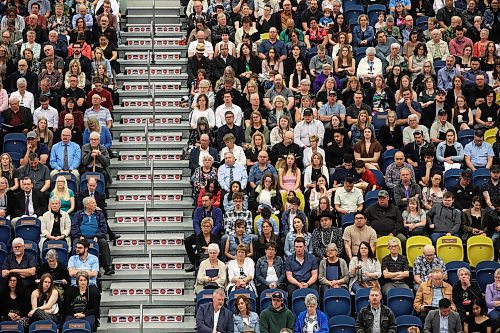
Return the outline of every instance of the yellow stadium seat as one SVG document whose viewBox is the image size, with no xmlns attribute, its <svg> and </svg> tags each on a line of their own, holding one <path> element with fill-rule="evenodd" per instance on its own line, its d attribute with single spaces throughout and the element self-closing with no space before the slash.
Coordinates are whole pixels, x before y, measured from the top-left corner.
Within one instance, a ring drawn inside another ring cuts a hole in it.
<svg viewBox="0 0 500 333">
<path fill-rule="evenodd" d="M 305 206 L 305 198 L 303 193 L 298 191 L 295 191 L 295 193 L 296 197 L 300 200 L 300 204 L 299 209 L 303 212 L 304 212 Z M 286 209 L 287 198 L 288 192 L 281 192 L 283 207 L 282 206 L 283 213 Z"/>
<path fill-rule="evenodd" d="M 441 236 L 437 241 L 436 245 L 437 255 L 443 260 L 445 264 L 452 261 L 463 261 L 464 257 L 464 251 L 462 242 L 460 238 L 453 236 Z"/>
<path fill-rule="evenodd" d="M 496 135 L 498 131 L 498 128 L 496 127 L 489 129 L 485 132 L 484 137 L 484 141 L 492 145 L 496 142 Z"/>
<path fill-rule="evenodd" d="M 467 256 L 471 267 L 476 267 L 477 263 L 484 261 L 490 261 L 494 260 L 494 247 L 492 239 L 484 235 L 479 235 L 470 237 L 467 241 Z"/>
<path fill-rule="evenodd" d="M 262 216 L 260 214 L 255 217 L 253 222 L 254 230 L 254 234 L 259 235 L 258 233 L 257 222 Z M 280 229 L 280 221 L 278 217 L 276 215 L 272 214 L 271 215 L 271 220 L 272 218 L 275 222 L 278 228 L 278 232 Z"/>
<path fill-rule="evenodd" d="M 388 246 L 388 241 L 394 236 L 384 236 L 377 238 L 376 247 L 376 256 L 379 262 L 381 263 L 383 258 L 391 253 L 390 252 L 390 251 L 387 246 Z M 398 238 L 399 250 L 399 254 L 402 254 L 402 251 L 401 242 Z"/>
<path fill-rule="evenodd" d="M 426 244 L 427 245 L 432 245 L 432 242 L 430 238 L 425 236 L 413 236 L 409 238 L 408 237 L 406 244 L 406 254 L 409 262 L 409 266 L 412 267 L 414 262 L 417 257 L 423 254 L 423 250 Z"/>
</svg>

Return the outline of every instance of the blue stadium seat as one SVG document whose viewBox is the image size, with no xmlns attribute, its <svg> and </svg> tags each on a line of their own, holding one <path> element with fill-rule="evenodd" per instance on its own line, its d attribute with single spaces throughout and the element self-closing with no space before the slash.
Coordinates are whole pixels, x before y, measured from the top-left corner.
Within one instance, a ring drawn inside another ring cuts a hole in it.
<svg viewBox="0 0 500 333">
<path fill-rule="evenodd" d="M 384 170 L 384 173 L 388 166 L 394 162 L 394 154 L 400 150 L 394 149 L 389 149 L 391 150 L 386 150 L 383 154 L 382 161 L 383 159 L 382 167 L 383 165 L 383 172 Z"/>
<path fill-rule="evenodd" d="M 364 7 L 361 5 L 352 5 L 346 10 L 344 7 L 344 15 L 350 23 L 351 19 L 356 19 L 356 23 L 357 22 L 358 17 L 363 14 L 364 14 Z"/>
<path fill-rule="evenodd" d="M 490 179 L 490 170 L 486 168 L 477 168 L 472 174 L 472 181 L 473 185 L 474 185 L 481 189 L 484 182 Z"/>
<path fill-rule="evenodd" d="M 354 28 L 357 24 L 358 26 L 357 17 L 353 17 L 355 18 L 348 19 L 348 22 L 351 30 L 352 32 Z M 356 51 L 354 50 L 353 50 L 354 52 Z M 347 17 L 346 18 L 347 20 Z"/>
<path fill-rule="evenodd" d="M 55 250 L 58 256 L 58 261 L 65 266 L 66 266 L 69 258 L 67 257 L 69 256 L 68 252 L 69 248 L 67 243 L 65 241 L 61 240 L 48 240 L 43 243 L 42 248 L 42 252 L 41 256 L 42 258 L 42 262 L 45 263 L 46 261 L 45 257 L 47 252 L 52 249 Z"/>
<path fill-rule="evenodd" d="M 8 220 L 4 218 L 0 218 L 0 242 L 5 243 L 7 246 L 10 242 L 11 238 L 11 222 Z"/>
<path fill-rule="evenodd" d="M 440 69 L 445 67 L 446 63 L 446 62 L 442 60 L 437 60 L 439 61 L 435 61 L 433 65 L 436 73 L 437 75 L 437 73 Z"/>
<path fill-rule="evenodd" d="M 484 261 L 476 264 L 476 278 L 480 288 L 484 294 L 486 290 L 486 286 L 494 282 L 494 273 L 496 269 L 500 268 L 500 264 L 495 261 Z"/>
<path fill-rule="evenodd" d="M 57 333 L 57 324 L 52 321 L 48 320 L 42 320 L 34 322 L 29 326 L 29 333 Z"/>
<path fill-rule="evenodd" d="M 10 155 L 12 159 L 12 163 L 15 168 L 19 168 L 20 166 L 20 161 L 24 155 L 20 154 L 16 152 L 12 152 L 8 154 Z"/>
<path fill-rule="evenodd" d="M 384 12 L 384 14 L 387 10 L 386 6 L 381 4 L 375 4 L 371 5 L 368 5 L 367 10 L 367 14 L 369 18 L 369 24 L 370 26 L 374 26 L 378 19 L 378 16 L 380 12 Z"/>
<path fill-rule="evenodd" d="M 240 295 L 245 295 L 250 301 L 251 307 L 251 311 L 256 311 L 256 296 L 254 292 L 250 290 L 244 289 L 236 289 L 238 290 L 233 290 L 228 296 L 228 307 L 231 312 L 234 312 L 235 308 L 235 304 L 234 303 L 236 298 Z"/>
<path fill-rule="evenodd" d="M 465 145 L 472 141 L 474 137 L 474 130 L 472 129 L 464 129 L 466 130 L 462 130 L 457 133 L 457 141 L 461 143 L 464 148 L 465 148 Z M 436 71 L 437 73 L 437 68 Z"/>
<path fill-rule="evenodd" d="M 457 281 L 458 283 L 458 278 L 457 273 L 458 269 L 464 267 L 470 270 L 471 270 L 470 265 L 467 263 L 463 261 L 451 261 L 446 264 L 446 272 L 448 277 L 447 282 L 453 286 Z"/>
<path fill-rule="evenodd" d="M 416 20 L 415 25 L 421 29 L 423 31 L 427 30 L 428 26 L 428 19 L 430 19 L 426 16 L 421 16 L 423 17 L 418 17 Z"/>
<path fill-rule="evenodd" d="M 359 312 L 362 308 L 367 306 L 369 302 L 369 298 L 370 288 L 361 288 L 356 291 L 355 298 L 355 309 L 356 313 L 360 313 Z"/>
<path fill-rule="evenodd" d="M 24 333 L 24 328 L 22 324 L 16 321 L 4 321 L 0 323 L 0 332 L 5 333 Z"/>
<path fill-rule="evenodd" d="M 367 208 L 369 207 L 378 201 L 378 196 L 379 190 L 375 190 L 367 192 L 366 193 L 364 199 L 365 204 L 365 208 Z M 373 169 L 372 171 L 374 171 Z"/>
<path fill-rule="evenodd" d="M 423 329 L 421 320 L 417 317 L 412 315 L 404 315 L 396 318 L 397 330 L 398 333 L 406 333 L 408 332 L 408 328 L 412 326 L 416 326 L 420 328 L 421 331 Z"/>
<path fill-rule="evenodd" d="M 201 305 L 212 302 L 213 295 L 214 289 L 207 289 L 199 292 L 196 296 L 196 309 Z"/>
<path fill-rule="evenodd" d="M 71 320 L 64 323 L 62 329 L 62 333 L 90 333 L 92 332 L 92 328 L 89 322 L 84 320 L 80 320 L 74 319 L 76 320 Z"/>
<path fill-rule="evenodd" d="M 342 6 L 343 12 L 349 11 L 349 10 L 355 6 L 359 5 L 359 0 L 346 0 L 348 1 L 343 1 Z"/>
<path fill-rule="evenodd" d="M 4 140 L 3 147 L 3 151 L 9 154 L 13 152 L 18 154 L 20 155 L 24 155 L 26 151 L 27 141 L 26 137 L 27 136 L 22 133 L 10 133 L 5 135 Z"/>
<path fill-rule="evenodd" d="M 379 170 L 373 169 L 371 170 L 375 177 L 376 177 L 376 181 L 377 185 L 381 187 L 381 188 L 385 187 L 385 181 L 384 174 Z"/>
<path fill-rule="evenodd" d="M 29 253 L 38 259 L 39 255 L 39 250 L 38 243 L 33 242 L 28 240 L 24 240 L 25 246 L 25 252 Z"/>
<path fill-rule="evenodd" d="M 89 243 L 90 243 L 89 252 L 91 254 L 99 258 L 99 247 L 98 243 L 92 240 L 93 239 L 88 239 Z M 73 249 L 72 253 L 74 254 L 76 253 L 75 250 L 76 250 L 74 246 Z"/>
<path fill-rule="evenodd" d="M 374 127 L 376 131 L 377 131 L 386 124 L 386 120 L 388 112 L 386 111 L 380 111 L 375 113 L 374 114 L 372 120 L 372 124 Z"/>
<path fill-rule="evenodd" d="M 260 295 L 260 311 L 262 311 L 270 306 L 272 302 L 272 294 L 277 291 L 281 292 L 283 295 L 284 301 L 286 306 L 288 307 L 287 302 L 288 304 L 288 296 L 287 292 L 284 291 L 279 289 L 265 289 Z"/>
<path fill-rule="evenodd" d="M 27 240 L 32 241 L 38 244 L 40 240 L 41 228 L 41 222 L 38 218 L 32 217 L 21 217 L 16 223 L 15 229 L 15 233 L 16 237 L 20 237 L 26 241 Z"/>
<path fill-rule="evenodd" d="M 5 243 L 0 242 L 0 262 L 4 263 L 3 262 L 4 260 L 7 255 L 7 247 Z M 0 279 L 1 281 L 1 277 Z"/>
<path fill-rule="evenodd" d="M 444 174 L 444 179 L 445 189 L 449 189 L 457 185 L 458 184 L 460 175 L 464 170 L 460 169 L 448 169 Z"/>
<path fill-rule="evenodd" d="M 292 297 L 292 311 L 295 315 L 296 316 L 303 311 L 307 310 L 306 309 L 305 300 L 304 302 L 305 298 L 308 294 L 314 294 L 318 300 L 320 299 L 317 291 L 313 289 L 309 288 L 306 288 L 302 289 L 298 289 L 293 292 Z"/>
<path fill-rule="evenodd" d="M 329 319 L 329 333 L 354 333 L 356 332 L 355 327 L 355 320 L 353 317 L 346 315 L 339 315 Z"/>
<path fill-rule="evenodd" d="M 334 288 L 326 290 L 323 296 L 323 307 L 324 311 L 328 318 L 331 318 L 340 315 L 350 315 L 351 311 L 351 300 L 349 291 L 343 288 Z"/>
<path fill-rule="evenodd" d="M 387 305 L 393 312 L 396 318 L 403 315 L 409 315 L 413 314 L 413 307 L 414 297 L 412 289 L 398 288 L 392 288 L 387 293 Z"/>
<path fill-rule="evenodd" d="M 354 223 L 354 214 L 352 213 L 348 213 L 350 214 L 347 214 L 342 217 L 341 224 L 342 229 L 345 229 L 347 226 L 355 224 Z"/>
<path fill-rule="evenodd" d="M 56 180 L 58 176 L 63 176 L 67 179 L 68 188 L 72 190 L 76 196 L 77 192 L 78 194 L 78 185 L 76 177 L 72 173 L 66 172 L 61 172 L 54 175 L 51 181 L 51 189 L 55 189 Z"/>
<path fill-rule="evenodd" d="M 106 186 L 105 182 L 106 184 L 105 178 L 103 174 L 98 172 L 87 172 L 80 176 L 80 184 L 79 188 L 82 190 L 87 188 L 87 181 L 91 178 L 95 178 L 97 181 L 97 192 L 104 194 L 105 192 Z"/>
</svg>

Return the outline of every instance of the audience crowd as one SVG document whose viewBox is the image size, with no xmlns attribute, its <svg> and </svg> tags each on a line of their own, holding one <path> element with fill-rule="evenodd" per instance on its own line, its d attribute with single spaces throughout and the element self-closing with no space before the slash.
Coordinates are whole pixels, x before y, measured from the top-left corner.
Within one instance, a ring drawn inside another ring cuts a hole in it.
<svg viewBox="0 0 500 333">
<path fill-rule="evenodd" d="M 109 170 L 113 103 L 118 98 L 115 77 L 120 71 L 117 51 L 120 13 L 117 0 L 77 1 L 33 1 L 5 1 L 0 4 L 1 27 L 0 60 L 0 140 L 5 143 L 1 157 L 0 198 L 2 273 L 2 285 L 0 289 L 0 321 L 17 321 L 27 330 L 30 324 L 39 320 L 52 320 L 61 328 L 64 322 L 75 319 L 88 320 L 94 332 L 98 325 L 101 292 L 98 280 L 101 266 L 105 275 L 114 275 L 108 241 L 121 237 L 109 229 L 105 208 L 106 188 L 111 182 Z M 22 232 L 24 225 L 36 225 L 40 227 L 40 234 Z"/>
</svg>

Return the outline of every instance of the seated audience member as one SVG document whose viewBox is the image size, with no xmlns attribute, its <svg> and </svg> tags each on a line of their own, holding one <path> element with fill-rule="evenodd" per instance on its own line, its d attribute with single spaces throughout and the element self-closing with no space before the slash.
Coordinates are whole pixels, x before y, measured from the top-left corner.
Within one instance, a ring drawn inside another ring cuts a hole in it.
<svg viewBox="0 0 500 333">
<path fill-rule="evenodd" d="M 419 185 L 414 182 L 413 176 L 411 170 L 407 168 L 402 168 L 400 172 L 400 181 L 398 185 L 397 184 L 393 191 L 394 193 L 394 200 L 400 211 L 404 211 L 408 207 L 408 203 L 411 198 L 421 199 L 421 189 Z"/>
<path fill-rule="evenodd" d="M 102 126 L 98 121 L 97 117 L 92 116 L 87 119 L 87 127 L 84 131 L 82 135 L 82 144 L 86 144 L 90 143 L 90 136 L 92 133 L 96 133 L 100 135 L 98 142 L 102 145 L 108 149 L 110 149 L 112 145 L 112 136 L 110 130 L 106 126 Z M 78 141 L 72 139 L 73 142 L 78 143 Z"/>
<path fill-rule="evenodd" d="M 441 164 L 437 163 L 435 157 L 435 153 L 433 148 L 429 148 L 427 149 L 422 149 L 421 154 L 423 156 L 423 160 L 421 161 L 416 169 L 416 182 L 423 186 L 422 193 L 425 193 L 425 186 L 429 188 L 433 186 L 432 179 L 437 173 L 441 176 L 439 184 L 440 184 L 441 188 L 443 184 L 441 184 L 442 176 L 444 169 Z"/>
<path fill-rule="evenodd" d="M 283 259 L 279 256 L 277 256 L 277 244 L 273 241 L 265 243 L 265 255 L 261 257 L 257 260 L 255 272 L 255 280 L 259 296 L 265 289 L 280 289 L 285 290 L 285 265 Z"/>
<path fill-rule="evenodd" d="M 295 317 L 292 311 L 286 308 L 283 294 L 281 291 L 275 291 L 271 296 L 272 301 L 270 306 L 266 309 L 261 309 L 260 320 L 260 332 L 276 333 L 280 333 L 283 329 L 288 328 L 290 333 L 294 329 L 295 323 Z"/>
<path fill-rule="evenodd" d="M 196 236 L 201 234 L 201 223 L 204 218 L 209 217 L 213 218 L 214 226 L 211 233 L 215 236 L 218 237 L 223 224 L 223 218 L 221 209 L 216 207 L 212 206 L 212 195 L 209 193 L 207 193 L 202 196 L 202 206 L 195 209 L 193 220 L 193 225 L 194 233 L 190 236 L 187 237 L 184 241 L 186 251 L 190 262 L 192 266 L 190 266 L 185 270 L 188 272 L 193 272 L 196 260 L 196 256 L 195 252 L 194 247 L 196 243 Z"/>
<path fill-rule="evenodd" d="M 75 275 L 76 284 L 70 287 L 66 290 L 64 299 L 65 321 L 68 321 L 76 319 L 80 320 L 84 320 L 90 323 L 91 327 L 94 327 L 96 319 L 99 315 L 99 311 L 100 295 L 97 288 L 93 288 L 90 284 L 90 277 L 88 271 L 78 271 Z"/>
<path fill-rule="evenodd" d="M 394 162 L 389 165 L 386 170 L 385 175 L 385 181 L 386 185 L 390 190 L 394 190 L 396 186 L 400 183 L 401 179 L 400 175 L 401 171 L 405 168 L 410 170 L 412 178 L 414 179 L 415 175 L 412 167 L 409 163 L 405 162 L 405 157 L 403 151 L 397 151 L 394 156 Z"/>
<path fill-rule="evenodd" d="M 232 196 L 232 207 L 224 207 L 226 211 L 223 216 L 225 228 L 225 234 L 229 236 L 235 234 L 235 224 L 236 220 L 240 219 L 245 221 L 246 223 L 245 229 L 248 234 L 253 234 L 253 221 L 251 212 L 245 207 L 246 195 L 242 192 L 238 182 L 233 182 L 232 187 L 233 190 L 235 185 L 238 185 L 238 188 L 236 192 L 233 191 Z M 225 197 L 226 199 L 231 193 L 230 191 Z"/>
<path fill-rule="evenodd" d="M 29 292 L 23 283 L 20 273 L 11 272 L 3 276 L 2 290 L 0 296 L 0 303 L 3 305 L 0 308 L 0 320 L 5 321 L 14 321 L 21 324 L 27 331 L 29 324 L 28 312 L 30 311 L 30 297 Z"/>
<path fill-rule="evenodd" d="M 278 191 L 277 187 L 276 180 L 272 174 L 268 173 L 263 176 L 262 181 L 253 192 L 249 199 L 250 203 L 249 209 L 254 212 L 259 210 L 259 207 L 268 207 L 274 215 L 278 215 L 282 210 L 283 205 L 280 191 Z"/>
<path fill-rule="evenodd" d="M 236 246 L 236 256 L 234 260 L 229 261 L 227 266 L 228 278 L 228 283 L 226 288 L 228 293 L 234 290 L 242 289 L 246 289 L 254 292 L 255 294 L 257 291 L 253 280 L 255 273 L 255 264 L 253 260 L 249 257 L 246 245 L 241 243 Z"/>
<path fill-rule="evenodd" d="M 447 190 L 453 193 L 455 198 L 454 203 L 454 207 L 460 211 L 464 211 L 470 208 L 473 204 L 473 198 L 480 195 L 480 189 L 471 182 L 472 174 L 469 170 L 465 170 L 461 172 L 458 183 L 454 186 Z"/>
<path fill-rule="evenodd" d="M 284 251 L 286 257 L 294 254 L 294 242 L 297 237 L 303 237 L 306 242 L 306 249 L 308 253 L 313 253 L 312 246 L 313 246 L 312 241 L 312 235 L 307 230 L 306 220 L 305 215 L 303 218 L 297 215 L 292 219 L 292 226 L 290 231 L 286 233 L 285 240 L 285 244 Z"/>
<path fill-rule="evenodd" d="M 357 255 L 352 258 L 349 264 L 349 269 L 350 279 L 349 286 L 351 291 L 355 293 L 359 289 L 364 288 L 379 287 L 380 285 L 378 280 L 382 275 L 380 263 L 377 259 L 369 243 L 363 241 L 360 244 Z"/>
<path fill-rule="evenodd" d="M 230 235 L 226 238 L 225 242 L 221 242 L 224 246 L 224 254 L 227 260 L 233 260 L 237 258 L 237 246 L 242 243 L 246 248 L 248 257 L 253 257 L 253 238 L 251 234 L 246 232 L 246 221 L 241 219 L 235 220 L 235 234 Z"/>
<path fill-rule="evenodd" d="M 212 289 L 223 288 L 226 284 L 227 280 L 226 269 L 226 265 L 222 261 L 218 259 L 220 252 L 218 244 L 214 243 L 210 243 L 207 248 L 208 258 L 207 258 L 199 263 L 198 273 L 197 274 L 195 286 L 195 292 L 198 293 L 205 289 Z"/>
<path fill-rule="evenodd" d="M 407 202 L 407 208 L 402 212 L 403 224 L 407 230 L 410 237 L 419 235 L 424 235 L 425 232 L 424 229 L 427 223 L 425 210 L 421 208 L 420 198 L 414 197 L 410 197 Z"/>
<path fill-rule="evenodd" d="M 111 130 L 113 123 L 111 114 L 109 110 L 101 105 L 102 98 L 97 94 L 92 95 L 92 106 L 84 112 L 84 124 L 87 124 L 88 119 L 93 116 L 97 118 L 99 122 L 100 126 L 104 126 Z"/>
<path fill-rule="evenodd" d="M 200 144 L 196 147 L 191 150 L 190 155 L 189 167 L 193 173 L 199 166 L 203 166 L 203 158 L 206 156 L 212 156 L 214 161 L 219 161 L 219 154 L 215 148 L 209 146 L 210 140 L 209 136 L 206 134 L 202 134 L 200 137 Z"/>
<path fill-rule="evenodd" d="M 446 326 L 446 333 L 458 333 L 462 332 L 462 323 L 459 314 L 452 309 L 452 302 L 447 298 L 443 298 L 438 300 L 437 309 L 430 310 L 425 320 L 424 328 L 424 332 L 443 332 L 442 328 Z"/>
<path fill-rule="evenodd" d="M 471 274 L 470 270 L 464 267 L 462 267 L 457 270 L 458 281 L 453 285 L 452 294 L 452 300 L 455 305 L 460 316 L 463 322 L 469 316 L 473 315 L 473 304 L 474 300 L 482 300 L 483 298 L 482 292 L 477 282 L 471 282 Z"/>
<path fill-rule="evenodd" d="M 218 170 L 218 180 L 221 187 L 225 192 L 230 192 L 230 186 L 233 181 L 239 181 L 243 190 L 247 187 L 247 179 L 248 179 L 246 167 L 243 165 L 236 162 L 234 154 L 231 152 L 226 152 L 224 155 L 224 164 L 221 165 Z"/>
<path fill-rule="evenodd" d="M 356 212 L 354 215 L 354 225 L 348 226 L 344 229 L 343 237 L 345 250 L 349 260 L 352 260 L 353 257 L 358 255 L 359 245 L 360 247 L 361 242 L 365 242 L 369 244 L 374 253 L 376 248 L 376 243 L 377 237 L 376 232 L 371 226 L 367 226 L 367 220 L 366 216 L 364 212 Z"/>
<path fill-rule="evenodd" d="M 78 169 L 80 165 L 81 161 L 81 148 L 75 143 L 71 141 L 71 131 L 68 129 L 64 129 L 61 133 L 61 141 L 53 146 L 51 151 L 50 160 L 50 165 L 53 170 L 50 172 L 51 177 L 61 172 L 69 172 L 73 174 L 79 180 L 79 174 Z"/>
<path fill-rule="evenodd" d="M 251 311 L 251 307 L 250 300 L 246 295 L 238 295 L 235 299 L 235 312 L 233 316 L 234 326 L 235 332 L 243 332 L 247 331 L 260 332 L 260 328 L 259 315 L 255 312 Z"/>
<path fill-rule="evenodd" d="M 342 233 L 341 229 L 333 226 L 332 224 L 334 217 L 332 213 L 328 212 L 324 212 L 316 218 L 320 221 L 320 225 L 313 232 L 311 240 L 314 254 L 318 260 L 324 259 L 326 256 L 326 248 L 328 244 L 333 243 L 337 245 L 338 251 L 339 256 L 343 254 L 344 250 L 344 246 L 342 238 Z"/>
<path fill-rule="evenodd" d="M 436 244 L 438 238 L 451 235 L 458 236 L 461 225 L 461 212 L 453 207 L 454 197 L 453 192 L 446 192 L 443 196 L 443 203 L 433 206 L 427 214 L 427 222 L 431 231 L 430 237 L 434 244 Z"/>
<path fill-rule="evenodd" d="M 45 260 L 46 262 L 39 266 L 38 266 L 36 275 L 39 280 L 43 274 L 50 274 L 55 282 L 54 283 L 55 287 L 62 296 L 64 291 L 70 285 L 71 279 L 67 267 L 62 264 L 58 259 L 58 254 L 56 250 L 50 249 L 45 256 Z"/>
<path fill-rule="evenodd" d="M 371 287 L 369 295 L 369 305 L 361 309 L 356 318 L 356 332 L 396 332 L 397 325 L 394 314 L 389 307 L 382 304 L 382 295 L 379 287 Z M 376 315 L 378 318 L 374 319 Z"/>
<path fill-rule="evenodd" d="M 4 119 L 3 127 L 8 129 L 8 131 L 18 133 L 22 133 L 26 134 L 33 129 L 33 118 L 30 109 L 24 106 L 20 106 L 20 102 L 18 97 L 12 96 L 9 100 L 9 108 L 2 112 Z"/>
<path fill-rule="evenodd" d="M 478 196 L 474 196 L 471 201 L 472 202 L 469 209 L 464 209 L 462 212 L 462 223 L 461 227 L 462 233 L 462 239 L 463 243 L 467 243 L 468 239 L 473 236 L 482 235 L 487 236 L 488 226 L 488 209 L 483 209 L 481 205 L 481 198 Z"/>
<path fill-rule="evenodd" d="M 472 301 L 472 305 L 473 311 L 468 317 L 464 323 L 464 332 L 488 332 L 489 329 L 493 327 L 491 319 L 488 316 L 488 309 L 484 298 L 479 298 L 481 299 L 476 299 Z"/>
<path fill-rule="evenodd" d="M 97 207 L 95 199 L 91 197 L 83 198 L 84 209 L 76 212 L 72 219 L 71 232 L 71 236 L 74 242 L 75 240 L 83 238 L 87 239 L 91 239 L 98 243 L 102 266 L 105 270 L 104 275 L 110 275 L 114 274 L 111 264 L 111 256 L 109 246 L 106 240 L 107 228 L 107 221 L 102 211 L 96 209 Z"/>
<path fill-rule="evenodd" d="M 335 209 L 340 216 L 346 215 L 346 214 L 358 212 L 362 210 L 364 201 L 362 191 L 354 186 L 354 178 L 350 177 L 345 178 L 343 186 L 338 188 L 335 192 L 334 203 Z"/>
<path fill-rule="evenodd" d="M 284 248 L 281 241 L 281 237 L 279 237 L 279 232 L 278 227 L 275 220 L 271 216 L 270 210 L 267 208 L 263 208 L 261 212 L 261 218 L 257 222 L 257 230 L 258 238 L 255 242 L 254 246 L 255 258 L 259 258 L 265 255 L 265 248 L 267 243 L 272 242 L 276 243 L 277 256 L 283 256 L 283 250 Z"/>
<path fill-rule="evenodd" d="M 13 229 L 18 219 L 25 216 L 37 217 L 42 216 L 45 211 L 47 211 L 47 198 L 45 194 L 38 191 L 33 188 L 33 180 L 25 176 L 21 181 L 21 187 L 22 191 L 14 194 L 14 199 L 9 201 L 9 206 L 7 210 L 10 214 Z"/>
<path fill-rule="evenodd" d="M 39 141 L 39 137 L 35 131 L 31 131 L 26 134 L 27 141 L 26 152 L 23 158 L 21 159 L 20 164 L 22 166 L 26 166 L 29 162 L 29 158 L 30 154 L 35 153 L 39 156 L 40 162 L 44 165 L 46 165 L 50 154 L 50 150 L 46 144 Z"/>
<path fill-rule="evenodd" d="M 349 281 L 349 271 L 348 266 L 345 260 L 338 257 L 338 251 L 336 243 L 329 243 L 326 248 L 326 257 L 320 261 L 319 268 L 319 283 L 323 292 L 329 289 L 334 288 L 343 288 L 347 289 Z"/>
<path fill-rule="evenodd" d="M 68 186 L 67 179 L 63 176 L 57 176 L 56 181 L 55 187 L 50 194 L 50 198 L 56 198 L 60 200 L 60 209 L 69 214 L 71 218 L 74 214 L 75 208 L 75 194 Z"/>
<path fill-rule="evenodd" d="M 82 160 L 81 162 L 85 172 L 98 172 L 104 175 L 106 185 L 110 184 L 111 180 L 109 168 L 110 162 L 110 158 L 108 149 L 104 145 L 100 144 L 100 135 L 96 132 L 92 132 L 90 135 L 90 143 L 86 144 L 82 147 Z"/>
<path fill-rule="evenodd" d="M 281 220 L 281 224 L 282 234 L 287 235 L 290 231 L 294 230 L 294 226 L 295 222 L 294 221 L 295 217 L 299 217 L 304 223 L 304 231 L 306 228 L 305 222 L 307 219 L 305 213 L 299 209 L 301 202 L 299 198 L 294 196 L 286 200 L 287 201 L 286 205 L 290 207 L 282 213 Z"/>
<path fill-rule="evenodd" d="M 224 156 L 226 152 L 230 152 L 234 155 L 236 163 L 245 166 L 247 165 L 247 159 L 243 147 L 239 146 L 235 144 L 235 139 L 233 135 L 234 134 L 228 133 L 223 139 L 225 146 L 220 152 L 219 154 L 220 156 Z"/>
<path fill-rule="evenodd" d="M 384 281 L 382 289 L 384 294 L 386 295 L 390 289 L 399 288 L 409 289 L 407 282 L 410 276 L 408 258 L 398 253 L 400 248 L 398 239 L 394 237 L 388 241 L 388 248 L 390 253 L 382 259 L 381 268 Z"/>
<path fill-rule="evenodd" d="M 51 183 L 50 173 L 48 167 L 40 162 L 39 156 L 35 153 L 31 153 L 29 156 L 29 161 L 27 165 L 19 168 L 18 170 L 20 182 L 25 178 L 29 178 L 33 180 L 33 189 L 34 189 L 43 193 L 50 189 Z M 22 184 L 20 187 L 22 188 Z"/>
<path fill-rule="evenodd" d="M 41 238 L 39 246 L 40 250 L 41 249 L 45 241 L 56 240 L 64 240 L 70 248 L 70 238 L 71 220 L 67 212 L 61 209 L 61 201 L 58 197 L 53 197 L 49 199 L 49 210 L 43 214 L 40 218 L 41 224 Z"/>
<path fill-rule="evenodd" d="M 365 213 L 368 220 L 368 224 L 376 231 L 378 237 L 385 236 L 390 236 L 397 237 L 401 242 L 403 247 L 405 246 L 406 238 L 403 233 L 404 233 L 403 222 L 400 210 L 397 206 L 389 202 L 389 193 L 385 190 L 380 190 L 378 194 L 378 201 L 366 209 Z"/>
<path fill-rule="evenodd" d="M 295 250 L 295 254 L 288 257 L 285 262 L 285 268 L 288 284 L 287 289 L 290 300 L 291 296 L 295 290 L 305 288 L 318 289 L 316 284 L 318 276 L 318 264 L 316 258 L 305 250 L 305 242 L 304 238 L 296 238 L 294 244 Z"/>
<path fill-rule="evenodd" d="M 28 290 L 32 290 L 35 286 L 35 278 L 37 262 L 35 257 L 34 257 L 29 253 L 25 252 L 25 244 L 23 239 L 18 237 L 12 241 L 12 253 L 6 256 L 2 265 L 2 278 L 6 278 L 10 273 L 14 273 L 19 274 L 22 280 L 24 287 Z"/>
<path fill-rule="evenodd" d="M 98 258 L 94 255 L 89 253 L 90 243 L 88 240 L 83 238 L 72 243 L 75 249 L 75 255 L 71 256 L 68 261 L 68 271 L 71 278 L 71 286 L 77 286 L 77 281 L 76 277 L 79 272 L 83 271 L 87 273 L 88 285 L 97 288 L 97 276 L 99 272 L 99 263 Z"/>
<path fill-rule="evenodd" d="M 317 332 L 328 332 L 328 318 L 325 313 L 318 309 L 318 301 L 317 297 L 313 294 L 309 294 L 305 296 L 304 302 L 307 309 L 298 314 L 295 323 L 295 332 L 302 332 L 312 325 L 316 329 L 313 329 Z"/>
<path fill-rule="evenodd" d="M 443 260 L 436 255 L 435 247 L 431 245 L 426 245 L 423 250 L 423 254 L 417 257 L 414 262 L 413 269 L 413 275 L 415 284 L 414 286 L 416 291 L 421 284 L 429 280 L 431 273 L 434 268 L 439 268 L 445 272 L 446 268 Z"/>
<path fill-rule="evenodd" d="M 466 167 L 470 169 L 473 173 L 477 168 L 491 168 L 493 161 L 494 153 L 491 144 L 484 141 L 484 130 L 476 130 L 474 134 L 474 139 L 470 142 L 464 146 L 465 163 Z"/>
<path fill-rule="evenodd" d="M 500 294 L 497 292 L 500 288 L 500 268 L 495 270 L 494 277 L 494 282 L 486 286 L 485 298 L 488 309 L 488 316 L 491 321 L 492 327 L 500 327 L 500 308 L 499 310 L 500 302 Z"/>
<path fill-rule="evenodd" d="M 196 315 L 196 332 L 203 333 L 209 333 L 213 332 L 224 333 L 229 333 L 234 332 L 234 328 L 233 315 L 228 309 L 224 307 L 225 296 L 225 292 L 223 288 L 219 288 L 214 291 L 212 298 L 212 302 L 200 305 L 198 308 Z"/>
<path fill-rule="evenodd" d="M 451 302 L 452 298 L 452 286 L 446 282 L 444 282 L 445 276 L 444 269 L 437 267 L 432 269 L 428 280 L 421 283 L 417 291 L 414 301 L 414 309 L 420 318 L 424 319 L 430 311 L 437 308 L 439 300 L 445 298 Z M 455 306 L 452 302 L 451 305 L 455 311 Z"/>
<path fill-rule="evenodd" d="M 57 290 L 54 286 L 54 278 L 49 274 L 43 274 L 41 277 L 37 287 L 31 294 L 31 306 L 32 308 L 28 315 L 32 322 L 40 320 L 50 320 L 56 323 L 59 323 L 59 294 Z"/>
</svg>

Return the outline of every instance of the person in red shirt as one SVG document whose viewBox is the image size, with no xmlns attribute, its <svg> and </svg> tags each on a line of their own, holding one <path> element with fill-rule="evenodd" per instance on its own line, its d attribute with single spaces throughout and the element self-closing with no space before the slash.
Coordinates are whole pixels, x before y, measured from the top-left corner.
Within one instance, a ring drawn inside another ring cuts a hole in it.
<svg viewBox="0 0 500 333">
<path fill-rule="evenodd" d="M 101 105 L 106 108 L 111 112 L 113 111 L 113 99 L 111 94 L 108 90 L 104 89 L 102 79 L 98 77 L 95 77 L 92 82 L 94 88 L 87 94 L 86 103 L 87 106 L 90 107 L 92 106 L 92 96 L 96 94 L 98 94 L 101 98 Z"/>
<path fill-rule="evenodd" d="M 356 171 L 360 176 L 360 181 L 354 185 L 356 186 L 356 187 L 361 189 L 365 192 L 371 191 L 373 190 L 380 189 L 380 186 L 377 185 L 376 178 L 372 171 L 365 167 L 365 162 L 362 160 L 357 160 L 354 165 Z"/>
</svg>

